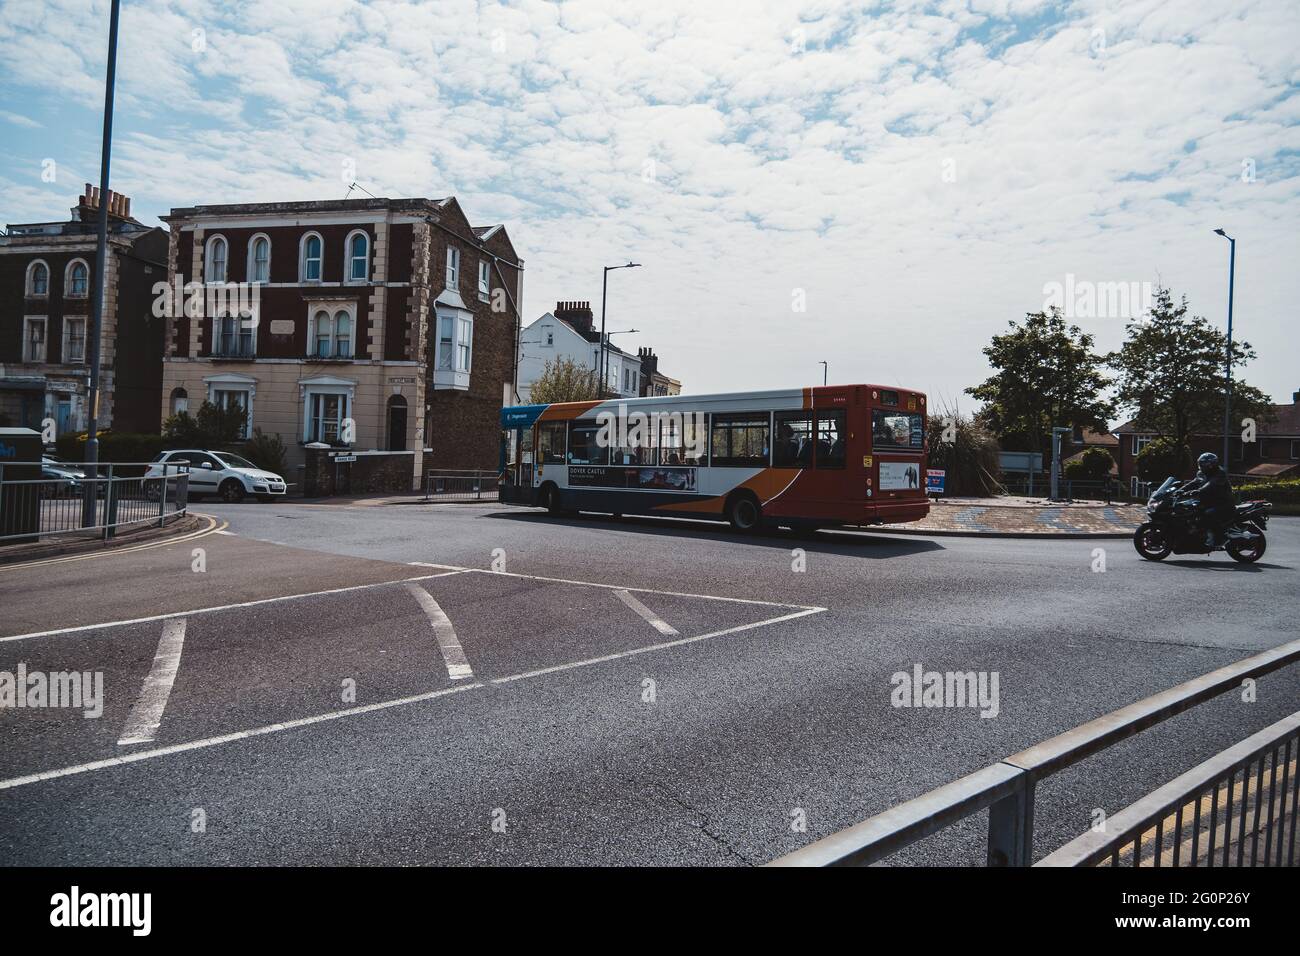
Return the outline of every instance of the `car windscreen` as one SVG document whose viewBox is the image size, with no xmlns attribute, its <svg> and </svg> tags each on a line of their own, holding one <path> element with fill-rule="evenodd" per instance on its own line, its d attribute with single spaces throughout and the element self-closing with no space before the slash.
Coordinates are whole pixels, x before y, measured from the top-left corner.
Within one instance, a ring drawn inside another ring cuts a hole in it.
<svg viewBox="0 0 1300 956">
<path fill-rule="evenodd" d="M 257 468 L 254 464 L 236 455 L 228 453 L 213 454 L 217 459 L 228 467 L 241 468 Z"/>
</svg>

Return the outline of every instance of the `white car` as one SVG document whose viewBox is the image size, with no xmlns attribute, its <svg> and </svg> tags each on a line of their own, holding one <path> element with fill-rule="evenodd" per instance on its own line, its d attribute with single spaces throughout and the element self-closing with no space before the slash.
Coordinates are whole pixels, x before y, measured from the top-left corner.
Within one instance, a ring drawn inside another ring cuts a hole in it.
<svg viewBox="0 0 1300 956">
<path fill-rule="evenodd" d="M 163 477 L 164 471 L 163 464 L 189 465 L 188 498 L 192 500 L 205 496 L 216 496 L 227 502 L 239 502 L 249 494 L 264 502 L 285 495 L 287 486 L 282 476 L 259 468 L 245 459 L 230 452 L 198 450 L 171 450 L 160 453 L 150 465 L 145 477 Z"/>
</svg>

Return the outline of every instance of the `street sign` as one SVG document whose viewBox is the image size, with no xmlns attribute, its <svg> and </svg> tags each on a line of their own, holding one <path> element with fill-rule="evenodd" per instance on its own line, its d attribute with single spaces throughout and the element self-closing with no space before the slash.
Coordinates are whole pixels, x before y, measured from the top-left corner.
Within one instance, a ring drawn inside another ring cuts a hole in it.
<svg viewBox="0 0 1300 956">
<path fill-rule="evenodd" d="M 340 455 L 333 458 L 336 463 L 349 463 L 354 462 L 358 459 L 356 455 Z"/>
<path fill-rule="evenodd" d="M 942 469 L 927 469 L 926 476 L 926 491 L 927 495 L 940 495 L 944 493 L 946 471 Z"/>
</svg>

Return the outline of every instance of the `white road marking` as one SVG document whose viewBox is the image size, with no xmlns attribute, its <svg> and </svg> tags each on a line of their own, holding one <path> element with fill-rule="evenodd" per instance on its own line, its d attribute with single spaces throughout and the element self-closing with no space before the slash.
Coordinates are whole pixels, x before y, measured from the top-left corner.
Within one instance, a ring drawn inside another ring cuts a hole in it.
<svg viewBox="0 0 1300 956">
<path fill-rule="evenodd" d="M 456 680 L 473 678 L 473 673 L 463 649 L 459 643 L 450 620 L 433 597 L 415 583 L 407 583 L 406 588 L 420 604 L 431 624 L 450 679 Z"/>
<path fill-rule="evenodd" d="M 232 531 L 226 530 L 220 530 L 215 532 L 215 533 L 227 536 L 238 536 L 238 533 Z"/>
<path fill-rule="evenodd" d="M 0 637 L 0 643 L 125 626 L 230 610 L 336 594 L 346 593 L 398 584 L 427 580 L 443 575 L 423 575 L 416 577 L 295 594 L 196 609 L 115 621 Z"/>
<path fill-rule="evenodd" d="M 677 636 L 679 632 L 632 595 L 627 589 L 614 590 L 614 595 L 640 616 L 660 633 L 666 636 Z"/>
<path fill-rule="evenodd" d="M 139 751 L 87 763 L 0 781 L 0 790 L 8 789 L 34 783 L 210 747 L 281 731 L 295 729 L 342 718 L 431 700 L 451 693 L 478 688 L 485 685 L 476 683 L 459 685 L 432 692 L 274 724 L 252 729 L 186 743 Z"/>
<path fill-rule="evenodd" d="M 795 619 L 817 613 L 825 612 L 824 608 L 809 607 L 786 615 L 715 631 L 700 635 L 656 644 L 630 650 L 549 667 L 490 680 L 494 684 L 502 684 L 638 655 L 660 650 L 689 644 L 721 636 L 740 632 Z"/>
<path fill-rule="evenodd" d="M 165 623 L 150 673 L 145 680 L 140 695 L 130 713 L 118 742 L 118 746 L 152 742 L 158 731 L 180 663 L 187 621 L 183 618 L 178 620 L 170 620 Z"/>
<path fill-rule="evenodd" d="M 437 691 L 290 721 L 172 746 L 139 751 L 121 756 L 0 781 L 0 790 L 160 757 L 211 747 L 280 731 L 295 729 L 323 722 L 426 701 L 460 691 L 484 688 L 485 684 L 476 682 L 471 684 L 459 684 Z M 499 685 L 621 659 L 771 625 L 823 612 L 825 608 L 805 607 L 786 615 L 668 642 L 494 679 L 490 683 Z"/>
</svg>

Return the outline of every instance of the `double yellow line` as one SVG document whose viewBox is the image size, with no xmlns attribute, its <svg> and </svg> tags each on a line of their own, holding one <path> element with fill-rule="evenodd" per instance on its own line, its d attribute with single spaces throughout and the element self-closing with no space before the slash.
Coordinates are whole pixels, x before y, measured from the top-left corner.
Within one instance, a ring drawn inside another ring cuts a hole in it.
<svg viewBox="0 0 1300 956">
<path fill-rule="evenodd" d="M 208 526 L 184 535 L 127 547 L 98 550 L 90 553 L 12 564 L 0 565 L 0 572 L 14 570 L 121 555 L 191 541 L 223 530 L 228 527 L 228 521 L 220 521 L 214 516 L 199 514 L 195 516 L 208 520 Z"/>
</svg>

